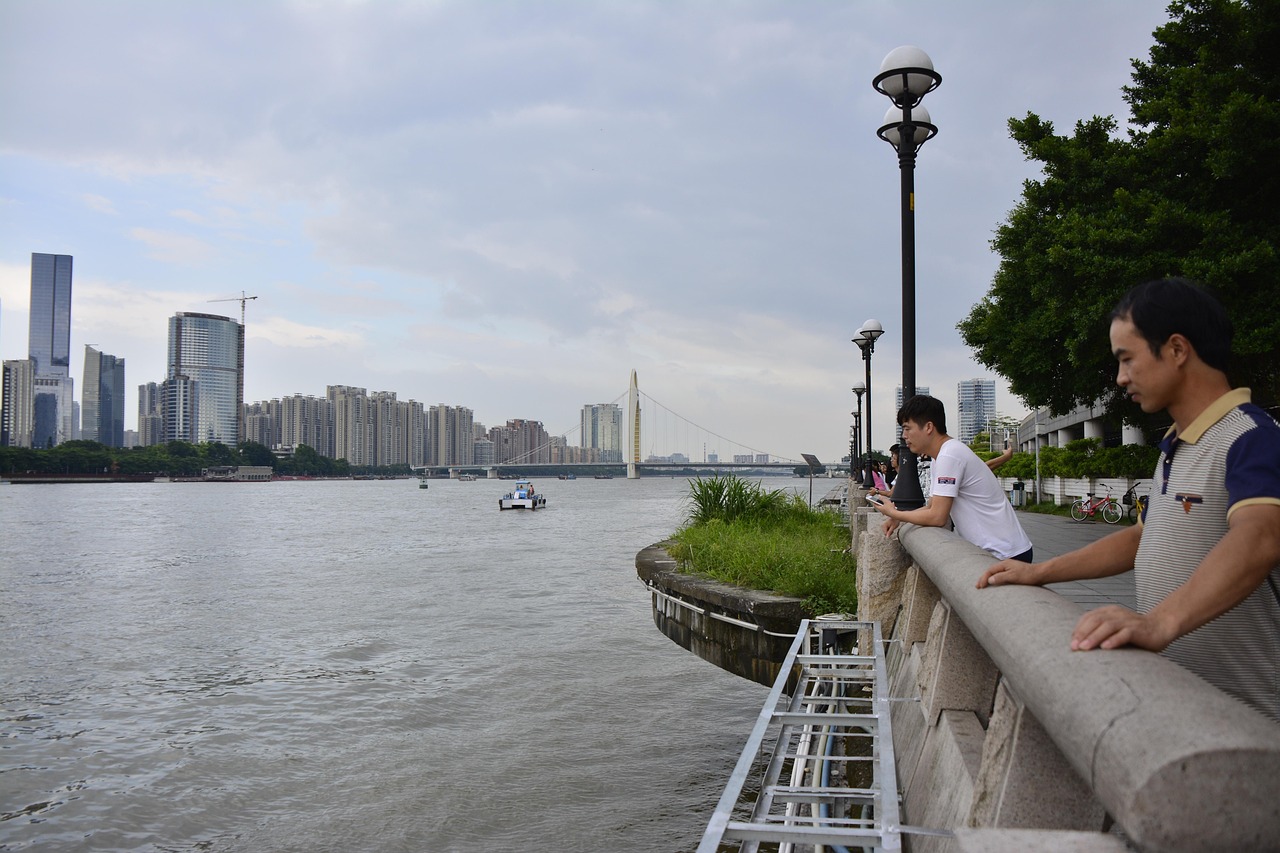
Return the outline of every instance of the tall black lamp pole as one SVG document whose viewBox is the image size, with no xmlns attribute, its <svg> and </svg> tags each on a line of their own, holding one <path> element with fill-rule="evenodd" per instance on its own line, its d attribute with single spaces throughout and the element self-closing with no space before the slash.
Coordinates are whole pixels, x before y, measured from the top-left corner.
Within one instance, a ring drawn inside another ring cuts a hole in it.
<svg viewBox="0 0 1280 853">
<path fill-rule="evenodd" d="M 898 154 L 901 179 L 903 358 L 903 401 L 915 395 L 915 240 L 914 217 L 914 174 L 916 151 L 938 132 L 927 111 L 921 104 L 923 97 L 938 86 L 941 80 L 928 55 L 917 47 L 905 46 L 894 49 L 883 61 L 880 72 L 873 80 L 874 88 L 891 99 L 892 105 L 876 135 L 893 145 Z M 897 508 L 914 509 L 925 505 L 918 478 L 916 456 L 903 443 L 899 450 L 899 470 L 891 498 Z"/>
<path fill-rule="evenodd" d="M 868 319 L 863 325 L 852 340 L 861 350 L 865 366 L 865 386 L 867 399 L 866 420 L 866 450 L 867 462 L 863 487 L 869 489 L 875 486 L 871 465 L 872 441 L 872 406 L 871 357 L 874 351 L 875 342 L 885 331 L 878 320 Z"/>
<path fill-rule="evenodd" d="M 854 428 L 851 435 L 851 464 L 850 469 L 852 478 L 853 467 L 856 461 L 860 459 L 860 433 L 862 414 L 862 397 L 866 390 L 864 380 L 856 380 L 851 389 L 856 396 L 857 402 L 857 410 L 851 413 L 854 417 Z"/>
</svg>

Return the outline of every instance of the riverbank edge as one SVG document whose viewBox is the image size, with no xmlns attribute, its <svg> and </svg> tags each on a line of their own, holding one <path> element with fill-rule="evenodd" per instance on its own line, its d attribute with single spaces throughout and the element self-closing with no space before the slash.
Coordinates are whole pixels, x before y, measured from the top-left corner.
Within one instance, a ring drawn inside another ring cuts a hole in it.
<svg viewBox="0 0 1280 853">
<path fill-rule="evenodd" d="M 729 672 L 768 687 L 772 686 L 802 620 L 813 617 L 802 599 L 735 586 L 700 575 L 679 571 L 677 562 L 666 549 L 670 539 L 642 548 L 635 557 L 636 574 L 650 591 L 654 624 L 663 634 L 686 650 Z"/>
</svg>

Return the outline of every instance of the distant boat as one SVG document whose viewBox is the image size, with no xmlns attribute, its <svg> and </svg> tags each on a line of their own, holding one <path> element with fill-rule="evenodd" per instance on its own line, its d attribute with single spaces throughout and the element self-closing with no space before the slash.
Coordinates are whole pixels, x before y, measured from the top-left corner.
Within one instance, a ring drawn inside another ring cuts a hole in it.
<svg viewBox="0 0 1280 853">
<path fill-rule="evenodd" d="M 606 473 L 604 474 L 598 474 L 594 475 L 594 479 L 613 479 L 613 475 Z"/>
<path fill-rule="evenodd" d="M 465 474 L 461 474 L 457 477 L 458 481 L 465 482 L 472 482 L 477 480 L 476 476 L 472 474 L 467 474 L 463 473 Z"/>
<path fill-rule="evenodd" d="M 425 479 L 421 479 L 417 488 L 422 489 L 428 489 L 429 485 Z"/>
<path fill-rule="evenodd" d="M 558 479 L 563 480 L 576 480 L 576 474 L 572 473 L 562 473 L 558 475 Z"/>
<path fill-rule="evenodd" d="M 525 478 L 517 481 L 514 489 L 498 500 L 500 510 L 513 509 L 526 509 L 535 510 L 546 505 L 545 497 L 537 493 L 533 483 Z"/>
</svg>

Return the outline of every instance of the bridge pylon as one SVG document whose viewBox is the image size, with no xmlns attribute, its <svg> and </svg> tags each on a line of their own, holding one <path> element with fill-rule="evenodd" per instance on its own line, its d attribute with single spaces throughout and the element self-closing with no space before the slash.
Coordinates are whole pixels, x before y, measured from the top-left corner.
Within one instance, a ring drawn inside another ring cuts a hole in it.
<svg viewBox="0 0 1280 853">
<path fill-rule="evenodd" d="M 641 437 L 640 432 L 641 414 L 639 400 L 638 384 L 636 370 L 631 370 L 628 398 L 628 410 L 629 440 L 627 444 L 627 479 L 639 479 L 638 466 L 640 459 Z"/>
</svg>

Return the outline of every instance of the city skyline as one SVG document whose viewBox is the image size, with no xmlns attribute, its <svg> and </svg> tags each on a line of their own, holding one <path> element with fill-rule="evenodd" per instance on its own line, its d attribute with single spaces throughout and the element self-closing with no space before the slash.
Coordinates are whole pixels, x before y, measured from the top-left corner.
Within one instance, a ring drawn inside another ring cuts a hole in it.
<svg viewBox="0 0 1280 853">
<path fill-rule="evenodd" d="M 850 338 L 865 319 L 878 318 L 885 330 L 872 363 L 877 389 L 901 382 L 899 170 L 892 149 L 875 136 L 887 105 L 870 84 L 885 55 L 906 42 L 926 49 L 944 80 L 928 104 L 940 133 L 921 150 L 917 167 L 917 382 L 939 389 L 982 373 L 954 326 L 985 295 L 998 262 L 989 240 L 1037 171 L 1007 134 L 1007 119 L 1035 112 L 1062 132 L 1094 115 L 1112 115 L 1127 130 L 1122 88 L 1167 16 L 1164 2 L 898 5 L 750 1 L 732 4 L 417 4 L 261 3 L 204 9 L 191 5 L 12 0 L 0 17 L 0 357 L 22 357 L 30 251 L 66 253 L 77 258 L 71 375 L 80 378 L 84 343 L 129 360 L 128 419 L 139 384 L 164 376 L 165 318 L 246 294 L 246 400 L 264 399 L 345 384 L 464 404 L 488 424 L 518 413 L 567 432 L 585 401 L 614 399 L 635 367 L 662 405 L 769 453 L 839 458 L 851 421 L 849 384 L 862 368 Z M 871 416 L 876 437 L 893 433 L 893 396 L 876 394 Z M 1001 400 L 1020 407 L 997 376 Z"/>
</svg>

